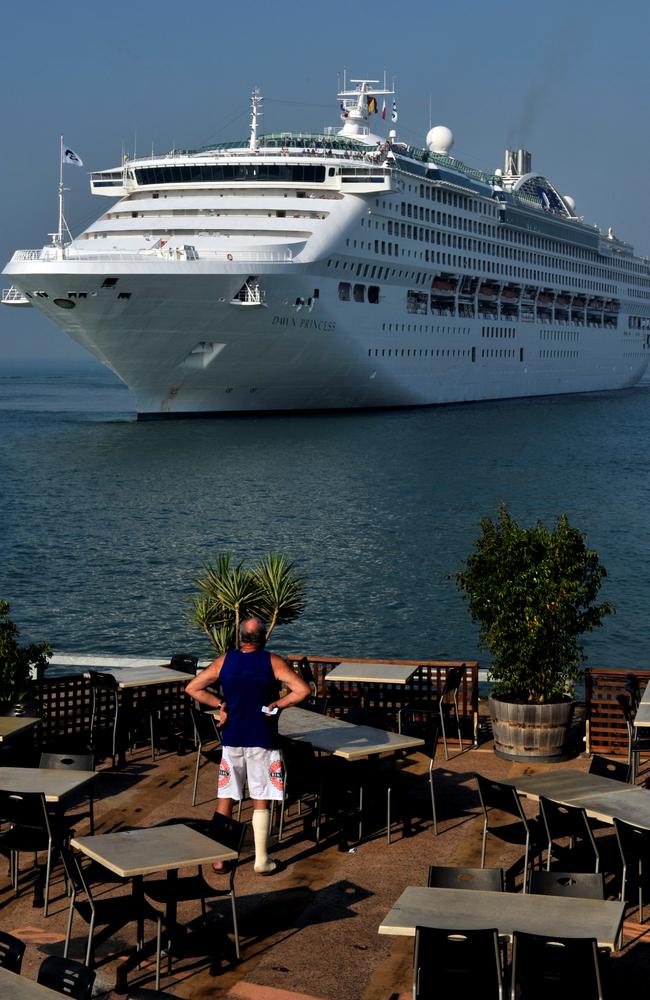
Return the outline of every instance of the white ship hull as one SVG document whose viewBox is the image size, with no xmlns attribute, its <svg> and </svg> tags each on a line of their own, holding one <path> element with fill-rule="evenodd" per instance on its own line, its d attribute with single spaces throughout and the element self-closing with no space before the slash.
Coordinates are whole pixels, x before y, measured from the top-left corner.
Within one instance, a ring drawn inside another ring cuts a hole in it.
<svg viewBox="0 0 650 1000">
<path fill-rule="evenodd" d="M 615 389 L 633 386 L 645 373 L 650 357 L 645 334 L 624 335 L 619 330 L 563 327 L 529 322 L 409 315 L 404 323 L 402 286 L 388 287 L 380 304 L 339 302 L 336 282 L 313 266 L 279 265 L 259 271 L 266 293 L 264 306 L 247 308 L 230 304 L 250 268 L 232 264 L 226 275 L 201 262 L 162 262 L 157 273 L 130 265 L 126 274 L 109 265 L 70 263 L 39 264 L 38 272 L 24 273 L 25 263 L 10 264 L 7 269 L 17 287 L 38 288 L 48 293 L 34 304 L 124 380 L 134 394 L 140 417 L 229 412 L 400 407 Z M 66 296 L 72 281 L 76 290 L 89 289 L 89 296 L 68 313 L 54 305 L 54 299 Z M 130 294 L 130 299 L 118 299 L 114 289 L 96 291 L 99 277 L 111 273 Z M 310 307 L 306 304 L 316 285 L 320 296 Z M 540 345 L 552 345 L 540 359 Z"/>
</svg>

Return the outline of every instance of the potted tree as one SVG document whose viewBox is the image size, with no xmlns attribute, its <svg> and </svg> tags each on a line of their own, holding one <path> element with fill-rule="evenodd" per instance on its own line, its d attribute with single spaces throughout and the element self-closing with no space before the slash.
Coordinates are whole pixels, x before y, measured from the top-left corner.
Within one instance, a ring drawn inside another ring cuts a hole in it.
<svg viewBox="0 0 650 1000">
<path fill-rule="evenodd" d="M 19 713 L 30 693 L 30 682 L 33 670 L 39 677 L 47 666 L 48 658 L 51 654 L 51 649 L 47 643 L 41 643 L 22 646 L 18 643 L 19 629 L 9 616 L 10 604 L 0 599 L 0 712 L 15 711 Z"/>
<path fill-rule="evenodd" d="M 214 563 L 206 565 L 203 576 L 195 580 L 200 592 L 193 600 L 190 615 L 191 619 L 208 637 L 218 655 L 236 647 L 239 624 L 245 617 L 253 615 L 268 623 L 267 636 L 270 636 L 276 626 L 296 620 L 303 612 L 305 580 L 294 572 L 293 566 L 282 553 L 269 553 L 254 567 L 246 567 L 242 561 L 234 565 L 231 552 L 218 553 Z"/>
<path fill-rule="evenodd" d="M 532 528 L 521 527 L 502 504 L 495 520 L 481 519 L 481 533 L 463 569 L 454 576 L 460 590 L 468 597 L 471 619 L 479 624 L 479 644 L 493 655 L 489 676 L 493 686 L 489 702 L 497 755 L 518 760 L 554 761 L 565 757 L 574 705 L 574 682 L 579 679 L 586 657 L 578 637 L 600 626 L 604 617 L 614 610 L 608 602 L 595 604 L 605 571 L 595 551 L 588 548 L 584 533 L 571 526 L 564 513 L 549 530 L 539 520 Z"/>
</svg>

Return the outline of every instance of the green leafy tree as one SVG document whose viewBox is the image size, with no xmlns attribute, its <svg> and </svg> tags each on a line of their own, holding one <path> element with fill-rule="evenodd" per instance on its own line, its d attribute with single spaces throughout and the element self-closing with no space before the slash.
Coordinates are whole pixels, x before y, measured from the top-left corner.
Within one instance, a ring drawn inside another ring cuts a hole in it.
<svg viewBox="0 0 650 1000">
<path fill-rule="evenodd" d="M 481 533 L 462 571 L 454 575 L 458 587 L 468 597 L 471 619 L 479 624 L 479 642 L 494 657 L 490 673 L 494 694 L 513 700 L 543 703 L 557 701 L 567 694 L 573 694 L 573 683 L 579 678 L 586 655 L 578 640 L 581 635 L 601 626 L 603 618 L 614 610 L 609 603 L 595 604 L 605 573 L 596 552 L 587 547 L 585 535 L 571 525 L 563 513 L 550 530 L 539 521 L 531 528 L 521 527 L 511 516 L 506 506 L 501 505 L 496 521 L 487 518 L 481 519 Z"/>
<path fill-rule="evenodd" d="M 240 621 L 251 616 L 259 617 L 268 624 L 267 636 L 271 635 L 275 627 L 296 620 L 302 613 L 304 606 L 305 580 L 294 572 L 293 566 L 282 553 L 268 553 L 258 565 L 248 568 L 242 562 L 234 563 L 231 552 L 218 553 L 214 562 L 205 566 L 203 575 L 195 580 L 200 592 L 192 601 L 190 618 L 208 637 L 216 652 L 220 654 L 236 647 Z"/>
<path fill-rule="evenodd" d="M 9 616 L 10 604 L 0 599 L 0 701 L 14 702 L 24 700 L 28 693 L 31 667 L 45 669 L 52 650 L 46 642 L 24 646 L 18 644 L 19 629 Z"/>
</svg>

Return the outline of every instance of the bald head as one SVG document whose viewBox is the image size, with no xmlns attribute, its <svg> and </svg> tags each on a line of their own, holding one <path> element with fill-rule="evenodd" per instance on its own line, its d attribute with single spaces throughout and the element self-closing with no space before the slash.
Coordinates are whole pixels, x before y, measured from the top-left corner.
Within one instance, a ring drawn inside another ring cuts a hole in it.
<svg viewBox="0 0 650 1000">
<path fill-rule="evenodd" d="M 250 617 L 245 619 L 240 623 L 239 630 L 239 639 L 240 647 L 245 645 L 260 649 L 264 647 L 266 640 L 266 629 L 264 623 L 258 617 Z"/>
</svg>

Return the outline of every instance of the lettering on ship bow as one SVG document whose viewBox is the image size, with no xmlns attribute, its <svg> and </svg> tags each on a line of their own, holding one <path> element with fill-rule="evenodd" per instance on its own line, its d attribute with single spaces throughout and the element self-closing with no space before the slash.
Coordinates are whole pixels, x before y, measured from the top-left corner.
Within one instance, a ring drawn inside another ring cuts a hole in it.
<svg viewBox="0 0 650 1000">
<path fill-rule="evenodd" d="M 293 327 L 303 329 L 311 329 L 322 332 L 333 332 L 336 328 L 336 321 L 331 321 L 319 320 L 307 318 L 297 319 L 293 317 L 287 317 L 276 315 L 272 317 L 272 325 L 276 325 L 284 327 Z"/>
</svg>

